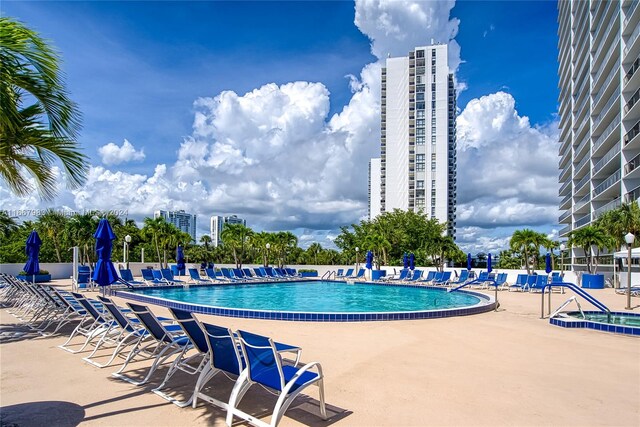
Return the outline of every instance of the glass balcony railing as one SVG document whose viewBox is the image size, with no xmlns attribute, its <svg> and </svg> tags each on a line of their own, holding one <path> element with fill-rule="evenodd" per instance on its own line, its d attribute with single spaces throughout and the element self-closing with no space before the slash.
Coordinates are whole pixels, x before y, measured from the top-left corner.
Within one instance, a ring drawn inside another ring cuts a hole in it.
<svg viewBox="0 0 640 427">
<path fill-rule="evenodd" d="M 559 230 L 559 236 L 564 236 L 569 233 L 572 229 L 571 224 L 567 226 Z"/>
<path fill-rule="evenodd" d="M 625 165 L 625 175 L 627 175 L 634 170 L 640 166 L 640 154 L 639 154 L 635 157 Z"/>
<path fill-rule="evenodd" d="M 621 198 L 619 197 L 601 207 L 594 210 L 593 217 L 594 220 L 604 213 L 617 208 L 622 205 L 621 204 Z"/>
<path fill-rule="evenodd" d="M 624 83 L 627 84 L 631 79 L 640 66 L 640 57 L 634 61 L 634 62 L 631 67 L 628 71 L 625 76 Z"/>
<path fill-rule="evenodd" d="M 621 176 L 621 172 L 622 171 L 618 170 L 610 176 L 597 186 L 593 189 L 593 197 L 595 197 L 603 192 L 620 180 Z"/>
<path fill-rule="evenodd" d="M 585 183 L 589 181 L 590 177 L 590 175 L 588 172 L 575 186 L 575 191 L 579 191 Z"/>
<path fill-rule="evenodd" d="M 638 187 L 637 187 L 633 190 L 629 192 L 625 195 L 625 201 L 626 203 L 630 203 L 639 199 L 640 197 L 640 186 Z"/>
<path fill-rule="evenodd" d="M 571 214 L 572 213 L 571 210 L 569 210 L 567 211 L 559 217 L 559 223 L 563 223 L 565 219 L 567 219 Z"/>
<path fill-rule="evenodd" d="M 640 121 L 633 126 L 633 128 L 623 137 L 624 145 L 626 145 L 636 136 L 640 133 Z"/>
<path fill-rule="evenodd" d="M 640 99 L 640 87 L 629 100 L 626 104 L 624 110 L 625 114 L 629 112 L 633 107 Z"/>
<path fill-rule="evenodd" d="M 604 94 L 606 89 L 609 85 L 611 81 L 614 77 L 619 72 L 619 68 L 617 67 L 613 67 L 609 74 L 605 79 L 605 83 L 601 86 L 599 91 L 594 98 L 593 106 L 595 107 L 598 103 Z"/>
<path fill-rule="evenodd" d="M 575 170 L 576 173 L 581 170 L 581 169 L 590 159 L 590 157 L 587 153 L 577 165 L 574 170 Z"/>
<path fill-rule="evenodd" d="M 621 145 L 617 144 L 605 154 L 601 159 L 596 162 L 593 168 L 594 174 L 598 172 L 603 167 L 620 152 L 620 146 Z"/>
<path fill-rule="evenodd" d="M 639 0 L 633 0 L 631 4 L 627 10 L 625 14 L 625 27 L 628 23 L 630 18 L 633 14 L 637 7 L 640 2 Z"/>
<path fill-rule="evenodd" d="M 618 90 L 614 90 L 614 91 L 609 99 L 594 122 L 594 129 L 598 127 L 605 116 L 609 111 L 619 97 L 620 95 L 620 91 Z"/>
<path fill-rule="evenodd" d="M 595 74 L 596 76 L 593 81 L 594 84 L 596 84 L 601 76 L 605 69 L 605 67 L 609 61 L 611 57 L 617 50 L 617 44 L 614 46 L 610 46 L 610 49 L 605 58 L 599 66 L 598 70 Z M 615 40 L 619 40 L 620 35 L 620 31 L 618 33 L 614 39 Z M 594 56 L 594 61 L 596 57 L 597 56 Z"/>
<path fill-rule="evenodd" d="M 587 214 L 579 219 L 574 223 L 574 228 L 577 228 L 582 226 L 590 222 L 591 220 L 591 214 Z"/>
<path fill-rule="evenodd" d="M 607 127 L 597 139 L 592 148 L 592 152 L 595 152 L 604 142 L 617 126 L 620 122 L 621 115 L 619 112 L 617 115 Z"/>
<path fill-rule="evenodd" d="M 625 43 L 625 47 L 624 51 L 625 55 L 628 54 L 628 53 L 630 49 L 633 45 L 640 34 L 640 25 L 638 26 L 637 26 L 635 30 L 629 38 L 626 44 Z"/>
</svg>

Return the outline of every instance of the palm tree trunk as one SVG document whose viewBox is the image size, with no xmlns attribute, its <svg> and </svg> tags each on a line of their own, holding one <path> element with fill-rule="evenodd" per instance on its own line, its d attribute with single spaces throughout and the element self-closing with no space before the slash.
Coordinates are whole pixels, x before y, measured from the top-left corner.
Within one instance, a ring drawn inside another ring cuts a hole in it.
<svg viewBox="0 0 640 427">
<path fill-rule="evenodd" d="M 154 239 L 157 253 L 158 261 L 159 265 L 162 262 L 160 254 L 158 242 L 157 237 L 157 235 L 154 235 Z"/>
<path fill-rule="evenodd" d="M 525 259 L 525 263 L 528 276 L 529 275 L 531 274 L 530 271 L 529 261 L 528 256 L 528 252 L 525 247 L 524 253 Z"/>
</svg>

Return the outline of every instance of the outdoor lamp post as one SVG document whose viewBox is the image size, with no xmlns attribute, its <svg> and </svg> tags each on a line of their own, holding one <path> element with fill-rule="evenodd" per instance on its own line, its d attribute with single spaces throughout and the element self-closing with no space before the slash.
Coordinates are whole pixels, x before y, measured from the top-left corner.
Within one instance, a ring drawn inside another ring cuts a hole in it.
<svg viewBox="0 0 640 427">
<path fill-rule="evenodd" d="M 627 244 L 628 251 L 627 280 L 627 293 L 626 291 L 627 299 L 627 304 L 626 309 L 631 310 L 631 262 L 632 246 L 636 237 L 630 232 L 625 235 L 625 241 Z"/>
<path fill-rule="evenodd" d="M 270 243 L 266 243 L 265 248 L 266 246 L 266 260 L 265 267 L 267 267 L 269 263 L 269 255 Z"/>
<path fill-rule="evenodd" d="M 127 269 L 129 269 L 128 258 L 129 244 L 131 241 L 131 237 L 130 235 L 126 235 L 124 239 L 123 262 L 124 261 L 126 270 Z"/>
<path fill-rule="evenodd" d="M 358 255 L 359 247 L 355 247 L 356 257 L 356 273 L 357 275 L 358 267 L 359 267 L 358 262 Z"/>
</svg>

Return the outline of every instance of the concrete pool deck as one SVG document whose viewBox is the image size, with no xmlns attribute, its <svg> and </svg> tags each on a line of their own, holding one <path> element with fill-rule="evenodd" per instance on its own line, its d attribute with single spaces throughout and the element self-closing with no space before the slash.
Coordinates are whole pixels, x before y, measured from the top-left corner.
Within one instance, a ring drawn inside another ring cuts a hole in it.
<svg viewBox="0 0 640 427">
<path fill-rule="evenodd" d="M 282 419 L 281 426 L 418 426 L 427 425 L 450 426 L 640 426 L 640 339 L 585 329 L 566 329 L 550 325 L 548 319 L 540 320 L 540 294 L 500 291 L 498 297 L 501 305 L 498 311 L 470 316 L 438 319 L 351 323 L 294 322 L 232 318 L 198 315 L 201 319 L 222 325 L 268 335 L 279 341 L 302 346 L 302 362 L 320 361 L 324 370 L 326 398 L 330 420 L 324 421 L 317 416 L 317 388 L 311 387 L 296 401 Z M 166 369 L 159 370 L 147 387 L 138 387 L 110 377 L 123 361 L 116 361 L 115 366 L 99 369 L 81 360 L 89 353 L 70 354 L 56 347 L 64 342 L 67 336 L 37 337 L 29 332 L 5 309 L 0 309 L 0 423 L 4 426 L 56 425 L 153 426 L 224 425 L 225 411 L 201 401 L 196 408 L 179 408 L 149 391 L 162 380 Z M 240 408 L 255 414 L 263 413 L 274 401 L 274 397 L 255 386 L 247 394 Z M 615 294 L 613 289 L 588 291 L 613 311 L 625 311 L 626 296 Z M 218 388 L 211 392 L 225 400 L 233 384 L 218 377 L 209 383 Z M 185 393 L 194 382 L 186 374 L 176 378 L 178 395 Z M 131 375 L 142 372 L 149 363 L 139 362 L 126 368 Z M 565 295 L 553 294 L 552 306 L 556 307 L 572 295 L 569 290 Z M 633 298 L 634 313 L 640 311 L 640 298 Z M 167 314 L 166 309 L 153 307 L 156 314 Z M 581 301 L 584 310 L 593 309 L 589 303 Z"/>
</svg>

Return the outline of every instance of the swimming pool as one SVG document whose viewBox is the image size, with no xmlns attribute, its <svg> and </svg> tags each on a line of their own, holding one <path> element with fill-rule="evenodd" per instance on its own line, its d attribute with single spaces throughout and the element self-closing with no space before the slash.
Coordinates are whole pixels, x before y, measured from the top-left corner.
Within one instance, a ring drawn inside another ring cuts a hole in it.
<svg viewBox="0 0 640 427">
<path fill-rule="evenodd" d="M 236 317 L 304 321 L 360 321 L 434 318 L 472 314 L 493 310 L 495 306 L 493 299 L 483 294 L 466 291 L 448 292 L 444 289 L 421 286 L 359 283 L 351 284 L 335 281 L 304 281 L 300 282 L 274 282 L 254 284 L 231 284 L 207 286 L 144 288 L 117 292 L 118 296 L 143 302 L 188 310 L 200 313 Z"/>
<path fill-rule="evenodd" d="M 566 313 L 567 317 L 555 317 L 550 319 L 550 323 L 554 325 L 569 328 L 587 328 L 607 332 L 620 334 L 640 336 L 640 314 L 628 312 L 613 312 L 608 315 L 600 311 L 586 311 L 582 312 L 570 312 Z"/>
</svg>

